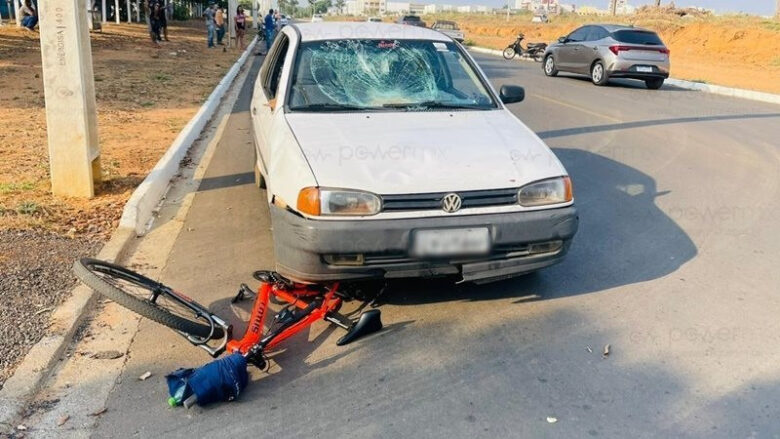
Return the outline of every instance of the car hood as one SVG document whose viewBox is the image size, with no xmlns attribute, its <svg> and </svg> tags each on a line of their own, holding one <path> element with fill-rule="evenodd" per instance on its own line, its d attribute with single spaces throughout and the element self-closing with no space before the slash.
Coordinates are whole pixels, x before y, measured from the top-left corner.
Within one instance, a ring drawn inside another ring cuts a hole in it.
<svg viewBox="0 0 780 439">
<path fill-rule="evenodd" d="M 505 109 L 484 111 L 378 112 L 338 113 L 290 113 L 285 116 L 320 186 L 358 189 L 380 194 L 402 194 L 474 190 L 519 187 L 533 181 L 567 174 L 551 150 L 529 129 Z"/>
</svg>

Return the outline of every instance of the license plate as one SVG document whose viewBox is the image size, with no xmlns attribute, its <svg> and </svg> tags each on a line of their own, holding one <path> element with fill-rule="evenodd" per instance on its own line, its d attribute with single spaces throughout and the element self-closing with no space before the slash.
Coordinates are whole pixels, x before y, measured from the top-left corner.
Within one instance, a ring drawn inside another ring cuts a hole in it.
<svg viewBox="0 0 780 439">
<path fill-rule="evenodd" d="M 470 255 L 485 254 L 489 252 L 490 248 L 490 237 L 488 228 L 464 228 L 460 229 L 449 229 L 419 230 L 414 232 L 413 237 L 413 245 L 411 250 L 412 256 L 423 257 L 462 256 Z"/>
<path fill-rule="evenodd" d="M 636 68 L 638 72 L 648 73 L 652 73 L 653 72 L 653 68 L 651 67 L 644 66 L 640 66 Z"/>
</svg>

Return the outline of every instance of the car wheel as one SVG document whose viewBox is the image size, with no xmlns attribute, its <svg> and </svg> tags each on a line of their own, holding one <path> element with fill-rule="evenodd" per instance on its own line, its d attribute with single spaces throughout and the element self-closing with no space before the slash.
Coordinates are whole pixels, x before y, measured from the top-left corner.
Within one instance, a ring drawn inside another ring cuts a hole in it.
<svg viewBox="0 0 780 439">
<path fill-rule="evenodd" d="M 598 60 L 591 68 L 591 79 L 594 84 L 600 86 L 607 84 L 609 78 L 607 73 L 602 62 Z"/>
<path fill-rule="evenodd" d="M 653 78 L 651 79 L 647 79 L 646 78 L 645 83 L 648 89 L 655 90 L 660 89 L 662 86 L 664 82 L 664 78 Z"/>
<path fill-rule="evenodd" d="M 258 162 L 257 152 L 255 148 L 254 153 L 254 180 L 256 187 L 262 189 L 266 189 L 266 184 L 265 179 L 262 174 L 259 168 Z"/>
<path fill-rule="evenodd" d="M 543 68 L 544 72 L 546 76 L 552 77 L 557 76 L 558 72 L 552 54 L 550 54 L 544 59 Z"/>
</svg>

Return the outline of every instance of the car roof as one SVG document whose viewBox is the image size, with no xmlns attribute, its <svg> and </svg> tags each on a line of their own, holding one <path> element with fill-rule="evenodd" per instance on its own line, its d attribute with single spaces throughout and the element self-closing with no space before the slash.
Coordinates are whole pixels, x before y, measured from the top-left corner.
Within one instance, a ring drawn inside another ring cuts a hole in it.
<svg viewBox="0 0 780 439">
<path fill-rule="evenodd" d="M 629 25 L 615 24 L 594 24 L 589 25 L 604 27 L 603 28 L 610 32 L 613 32 L 621 30 L 631 30 L 638 31 L 653 32 L 653 31 L 646 29 Z"/>
<path fill-rule="evenodd" d="M 400 24 L 369 22 L 320 22 L 318 23 L 300 23 L 292 25 L 298 29 L 302 42 L 329 40 L 354 39 L 409 39 L 430 40 L 448 42 L 450 38 L 436 31 L 425 28 Z"/>
</svg>

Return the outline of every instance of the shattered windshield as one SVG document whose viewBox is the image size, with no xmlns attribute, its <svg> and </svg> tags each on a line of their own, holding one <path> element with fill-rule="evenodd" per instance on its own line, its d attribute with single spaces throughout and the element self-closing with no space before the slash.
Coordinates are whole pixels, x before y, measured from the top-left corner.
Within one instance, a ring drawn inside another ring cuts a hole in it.
<svg viewBox="0 0 780 439">
<path fill-rule="evenodd" d="M 288 103 L 290 111 L 390 111 L 394 110 L 411 111 L 473 109 L 477 110 L 497 108 L 494 100 L 477 74 L 454 43 L 418 40 L 336 40 L 304 43 L 300 47 L 292 77 Z"/>
</svg>

